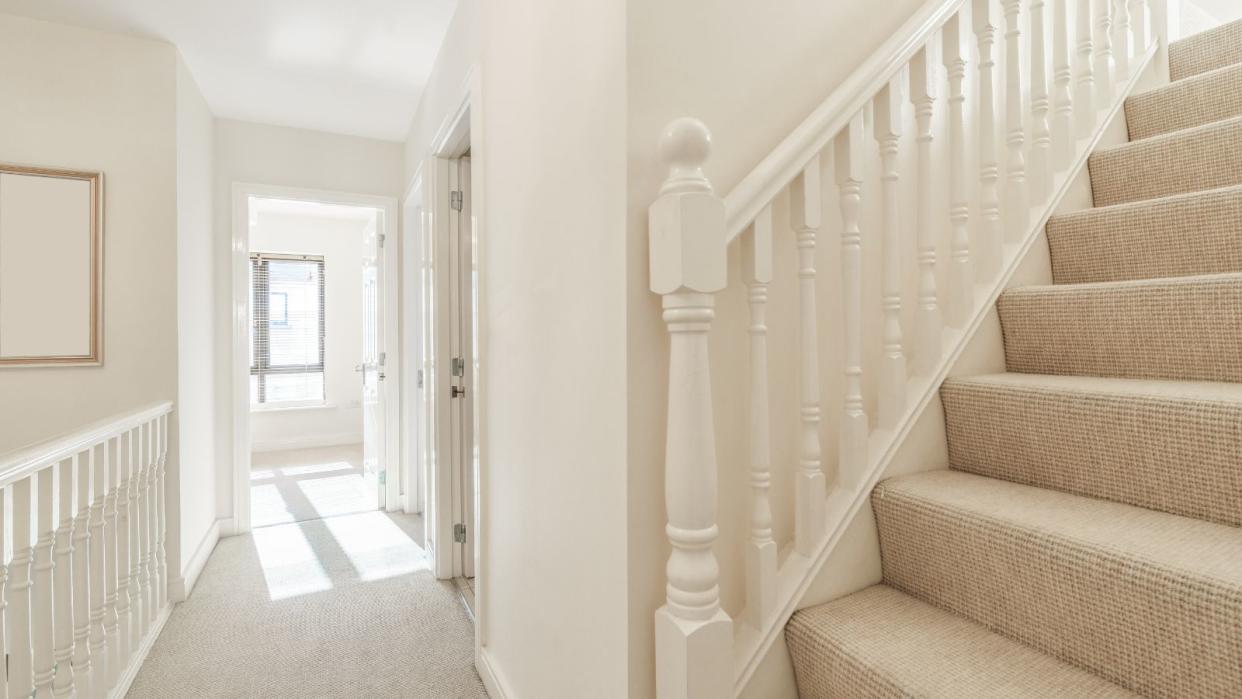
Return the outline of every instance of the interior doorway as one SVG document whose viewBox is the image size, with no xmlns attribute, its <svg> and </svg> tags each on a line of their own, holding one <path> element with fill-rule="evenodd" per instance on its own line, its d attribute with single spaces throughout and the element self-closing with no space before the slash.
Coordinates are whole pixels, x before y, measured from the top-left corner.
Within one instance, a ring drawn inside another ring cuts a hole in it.
<svg viewBox="0 0 1242 699">
<path fill-rule="evenodd" d="M 395 203 L 389 199 L 237 184 L 234 199 L 234 346 L 235 530 L 240 531 L 401 508 L 397 422 L 399 418 L 396 357 L 395 255 L 386 254 L 387 229 L 395 221 Z"/>
</svg>

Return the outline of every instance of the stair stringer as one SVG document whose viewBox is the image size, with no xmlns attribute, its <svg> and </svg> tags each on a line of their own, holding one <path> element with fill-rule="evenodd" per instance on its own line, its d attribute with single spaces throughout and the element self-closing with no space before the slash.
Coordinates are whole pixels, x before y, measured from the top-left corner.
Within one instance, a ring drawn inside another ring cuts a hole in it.
<svg viewBox="0 0 1242 699">
<path fill-rule="evenodd" d="M 1155 45 L 1135 60 L 1139 66 L 1130 82 L 1118 91 L 1104 118 L 1089 139 L 1079 140 L 1080 152 L 1035 226 L 1020 243 L 1005 245 L 1006 264 L 997 282 L 987 289 L 976 289 L 983 300 L 957 342 L 945 342 L 945 361 L 911 415 L 876 462 L 859 497 L 808 568 L 791 606 L 782 611 L 780 627 L 763 638 L 756 654 L 748 659 L 740 655 L 735 659 L 741 664 L 735 687 L 735 695 L 744 699 L 797 698 L 792 664 L 784 639 L 783 627 L 793 612 L 844 597 L 881 581 L 880 547 L 869 495 L 876 482 L 888 477 L 949 467 L 944 415 L 939 396 L 939 387 L 947 377 L 1005 372 L 1005 357 L 996 300 L 1005 289 L 1017 286 L 1052 284 L 1052 268 L 1044 225 L 1051 216 L 1093 207 L 1087 158 L 1097 148 L 1129 142 L 1123 106 L 1126 96 L 1168 84 L 1167 60 L 1156 60 L 1167 53 L 1162 45 Z"/>
</svg>

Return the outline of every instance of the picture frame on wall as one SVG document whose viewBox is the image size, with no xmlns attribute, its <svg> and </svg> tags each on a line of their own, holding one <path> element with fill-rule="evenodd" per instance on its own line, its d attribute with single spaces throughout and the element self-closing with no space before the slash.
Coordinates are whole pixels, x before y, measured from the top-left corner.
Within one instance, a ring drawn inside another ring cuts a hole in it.
<svg viewBox="0 0 1242 699">
<path fill-rule="evenodd" d="M 0 368 L 58 366 L 97 366 L 102 364 L 103 334 L 103 172 L 0 164 Z"/>
</svg>

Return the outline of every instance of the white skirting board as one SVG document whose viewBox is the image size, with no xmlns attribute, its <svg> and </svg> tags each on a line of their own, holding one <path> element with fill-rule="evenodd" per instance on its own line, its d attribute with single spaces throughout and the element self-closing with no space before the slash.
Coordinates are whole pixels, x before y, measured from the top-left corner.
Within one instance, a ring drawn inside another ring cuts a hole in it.
<svg viewBox="0 0 1242 699">
<path fill-rule="evenodd" d="M 251 452 L 266 452 L 358 444 L 363 441 L 362 433 L 344 433 L 317 435 L 309 435 L 295 438 L 272 440 L 251 440 Z"/>
<path fill-rule="evenodd" d="M 502 676 L 492 662 L 485 647 L 476 647 L 475 667 L 489 696 L 493 699 L 506 699 L 514 695 L 509 689 L 507 683 L 502 680 Z"/>
<path fill-rule="evenodd" d="M 208 529 L 185 567 L 183 574 L 168 580 L 168 594 L 171 602 L 181 602 L 187 598 L 221 536 L 230 534 L 232 529 L 231 519 L 216 519 Z"/>
<path fill-rule="evenodd" d="M 119 677 L 116 685 L 108 694 L 108 699 L 122 699 L 128 692 L 141 667 L 168 619 L 174 605 L 171 600 L 158 615 L 127 666 Z"/>
</svg>

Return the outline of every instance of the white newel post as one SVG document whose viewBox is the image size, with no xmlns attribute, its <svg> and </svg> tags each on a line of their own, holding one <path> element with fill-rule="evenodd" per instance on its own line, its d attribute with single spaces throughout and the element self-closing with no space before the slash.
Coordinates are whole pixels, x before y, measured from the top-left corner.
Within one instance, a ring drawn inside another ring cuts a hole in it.
<svg viewBox="0 0 1242 699">
<path fill-rule="evenodd" d="M 93 697 L 92 664 L 89 644 L 92 613 L 90 602 L 90 569 L 92 565 L 90 558 L 91 534 L 90 529 L 91 473 L 96 451 L 92 449 L 78 454 L 75 488 L 77 510 L 73 530 L 73 593 L 74 620 L 72 665 L 75 690 L 79 697 Z"/>
<path fill-rule="evenodd" d="M 1111 101 L 1114 91 L 1115 64 L 1112 46 L 1112 0 L 1095 0 L 1096 14 L 1096 22 L 1094 36 L 1095 58 L 1094 76 L 1096 89 L 1097 108 L 1105 110 Z"/>
<path fill-rule="evenodd" d="M 1074 103 L 1077 136 L 1081 138 L 1090 135 L 1096 122 L 1094 72 L 1094 52 L 1092 36 L 1094 28 L 1094 21 L 1092 9 L 1092 0 L 1077 0 L 1076 27 L 1077 47 L 1076 74 L 1076 89 Z"/>
<path fill-rule="evenodd" d="M 31 628 L 33 651 L 35 696 L 40 699 L 51 696 L 55 667 L 53 633 L 53 614 L 52 549 L 54 537 L 53 504 L 53 479 L 55 467 L 48 467 L 39 471 L 35 476 L 37 491 L 37 537 L 34 553 L 32 589 L 32 619 Z"/>
<path fill-rule="evenodd" d="M 1076 142 L 1073 121 L 1071 53 L 1069 46 L 1069 30 L 1067 4 L 1068 0 L 1054 0 L 1053 25 L 1053 51 L 1054 73 L 1053 108 L 1053 148 L 1055 169 L 1059 171 L 1067 170 L 1073 158 Z"/>
<path fill-rule="evenodd" d="M 933 170 L 932 156 L 934 96 L 935 77 L 927 60 L 927 51 L 925 46 L 915 54 L 909 65 L 910 98 L 915 110 L 917 154 L 916 184 L 917 188 L 916 225 L 918 272 L 918 305 L 915 316 L 915 371 L 922 375 L 930 374 L 940 362 L 942 347 L 942 319 L 939 306 L 937 287 L 937 259 L 932 192 Z M 985 138 L 986 132 L 981 131 L 981 138 Z"/>
<path fill-rule="evenodd" d="M 1045 0 L 1030 0 L 1030 24 L 1031 30 L 1030 45 L 1031 51 L 1030 64 L 1032 124 L 1032 140 L 1031 157 L 1027 179 L 1032 197 L 1041 206 L 1049 195 L 1052 177 L 1050 106 L 1047 72 L 1047 46 L 1045 26 Z"/>
<path fill-rule="evenodd" d="M 882 173 L 883 221 L 881 274 L 883 321 L 883 356 L 880 379 L 879 423 L 882 428 L 894 429 L 905 410 L 907 369 L 903 348 L 903 337 L 901 321 L 901 297 L 902 231 L 900 215 L 900 191 L 898 157 L 902 118 L 901 92 L 890 82 L 877 94 L 873 107 L 876 139 L 878 143 Z"/>
<path fill-rule="evenodd" d="M 852 117 L 848 125 L 834 137 L 835 166 L 843 226 L 841 237 L 844 349 L 844 391 L 839 450 L 839 480 L 845 488 L 861 486 L 868 459 L 867 445 L 869 428 L 862 395 L 862 235 L 860 226 L 861 190 L 864 169 L 863 132 L 863 116 L 861 112 Z"/>
<path fill-rule="evenodd" d="M 732 621 L 719 605 L 719 569 L 712 547 L 717 535 L 717 471 L 707 334 L 713 318 L 713 294 L 726 286 L 726 238 L 724 201 L 716 196 L 701 167 L 710 154 L 710 135 L 703 123 L 684 117 L 668 124 L 661 137 L 659 151 L 670 172 L 649 212 L 651 290 L 663 297 L 663 317 L 670 333 L 669 380 L 665 473 L 665 493 L 668 523 L 666 529 L 673 550 L 667 564 L 667 599 L 655 615 L 657 694 L 662 699 L 715 699 L 732 694 Z"/>
<path fill-rule="evenodd" d="M 822 452 L 819 431 L 821 414 L 819 380 L 817 305 L 815 255 L 817 230 L 822 224 L 822 197 L 819 155 L 809 161 L 790 187 L 790 220 L 797 237 L 799 292 L 799 369 L 800 417 L 799 464 L 795 485 L 795 549 L 800 555 L 809 556 L 823 532 L 826 490 L 826 480 L 822 468 Z"/>
<path fill-rule="evenodd" d="M 950 195 L 950 299 L 946 306 L 946 319 L 953 327 L 964 327 L 973 309 L 974 277 L 970 257 L 969 210 L 967 189 L 964 80 L 966 75 L 966 64 L 961 45 L 961 14 L 956 12 L 947 21 L 942 30 L 942 56 L 949 80 L 949 147 L 950 169 L 949 173 Z"/>
<path fill-rule="evenodd" d="M 1025 137 L 1021 61 L 1021 0 L 1004 0 L 1003 6 L 1006 19 L 1006 114 L 1008 157 L 1006 174 L 1005 221 L 1009 241 L 1019 241 L 1025 236 L 1030 219 L 1030 209 L 1026 178 Z"/>
<path fill-rule="evenodd" d="M 979 137 L 979 181 L 980 213 L 976 254 L 974 256 L 978 278 L 986 281 L 994 279 L 999 274 L 1003 258 L 1004 236 L 999 197 L 999 170 L 996 135 L 995 68 L 994 49 L 996 34 L 991 0 L 974 0 L 972 7 L 973 27 L 978 43 L 979 69 L 979 108 L 977 125 Z"/>
<path fill-rule="evenodd" d="M 751 535 L 746 554 L 746 599 L 747 621 L 758 630 L 775 613 L 778 551 L 772 535 L 772 513 L 769 495 L 770 483 L 770 441 L 766 311 L 768 285 L 772 279 L 772 212 L 770 204 L 757 217 L 742 242 L 742 269 L 747 282 L 750 313 L 750 460 L 751 464 L 750 481 L 752 493 L 751 514 Z"/>
<path fill-rule="evenodd" d="M 73 601 L 73 539 L 76 513 L 73 506 L 74 492 L 74 476 L 77 465 L 77 456 L 63 460 L 58 467 L 57 510 L 59 521 L 55 534 L 53 579 L 54 587 L 54 645 L 55 675 L 53 679 L 53 694 L 58 697 L 73 696 L 75 692 L 74 673 L 72 667 L 75 611 Z"/>
<path fill-rule="evenodd" d="M 32 486 L 33 476 L 27 476 L 12 485 L 12 503 L 13 507 L 12 530 L 13 555 L 8 590 L 7 626 L 6 630 L 9 654 L 8 671 L 8 692 L 11 699 L 28 698 L 34 690 L 31 621 L 31 566 L 33 559 L 33 548 L 31 544 Z"/>
</svg>

